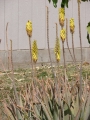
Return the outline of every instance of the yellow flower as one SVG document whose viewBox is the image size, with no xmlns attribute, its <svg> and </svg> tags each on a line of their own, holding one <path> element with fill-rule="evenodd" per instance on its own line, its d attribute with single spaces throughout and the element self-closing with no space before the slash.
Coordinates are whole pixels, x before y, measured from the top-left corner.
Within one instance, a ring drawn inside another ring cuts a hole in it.
<svg viewBox="0 0 90 120">
<path fill-rule="evenodd" d="M 60 60 L 60 46 L 59 39 L 56 39 L 55 49 L 54 50 L 57 62 L 61 61 Z"/>
<path fill-rule="evenodd" d="M 26 23 L 26 28 L 27 34 L 30 38 L 32 35 L 32 23 L 33 22 L 29 21 Z"/>
<path fill-rule="evenodd" d="M 56 58 L 58 63 L 60 60 L 60 55 L 57 53 Z"/>
<path fill-rule="evenodd" d="M 35 63 L 36 63 L 37 59 L 37 57 L 35 53 L 33 53 L 32 58 Z"/>
<path fill-rule="evenodd" d="M 64 8 L 60 8 L 59 11 L 59 13 L 61 13 L 65 14 L 65 9 Z"/>
<path fill-rule="evenodd" d="M 72 17 L 70 20 L 70 29 L 71 33 L 74 33 L 75 24 L 74 23 L 74 19 Z"/>
<path fill-rule="evenodd" d="M 36 40 L 33 41 L 32 50 L 32 58 L 35 63 L 37 62 L 38 56 L 38 51 L 37 44 Z"/>
<path fill-rule="evenodd" d="M 64 8 L 60 8 L 59 11 L 59 22 L 62 27 L 64 26 L 65 16 L 65 9 Z"/>
<path fill-rule="evenodd" d="M 63 30 L 60 30 L 60 36 L 62 41 L 65 41 L 66 36 L 66 32 L 65 29 L 61 29 Z"/>
</svg>

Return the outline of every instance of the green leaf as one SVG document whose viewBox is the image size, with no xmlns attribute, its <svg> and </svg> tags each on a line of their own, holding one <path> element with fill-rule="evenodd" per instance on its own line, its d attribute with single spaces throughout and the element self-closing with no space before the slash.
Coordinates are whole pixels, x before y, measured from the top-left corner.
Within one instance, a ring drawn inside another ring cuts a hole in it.
<svg viewBox="0 0 90 120">
<path fill-rule="evenodd" d="M 84 116 L 84 120 L 87 120 L 89 116 L 90 112 L 90 94 L 88 98 L 87 97 L 87 102 L 85 108 Z"/>
<path fill-rule="evenodd" d="M 87 27 L 90 26 L 90 22 L 89 22 Z"/>
<path fill-rule="evenodd" d="M 56 9 L 57 5 L 58 0 L 51 0 L 53 1 L 53 5 Z"/>
<path fill-rule="evenodd" d="M 52 0 L 48 0 L 50 4 L 51 1 Z"/>
<path fill-rule="evenodd" d="M 69 108 L 68 109 L 64 111 L 64 115 L 66 116 L 67 115 L 71 115 L 71 112 Z"/>
<path fill-rule="evenodd" d="M 65 0 L 62 0 L 61 5 L 62 8 L 66 7 L 65 6 Z"/>
<path fill-rule="evenodd" d="M 87 35 L 88 42 L 90 45 L 90 40 L 88 32 Z"/>
<path fill-rule="evenodd" d="M 67 118 L 70 114 L 71 118 L 71 120 L 73 120 L 74 117 L 72 113 L 71 109 L 67 103 L 66 102 L 65 100 L 64 109 L 64 114 L 65 116 L 63 117 Z"/>
<path fill-rule="evenodd" d="M 87 26 L 87 31 L 90 35 L 90 21 Z"/>
<path fill-rule="evenodd" d="M 48 120 L 53 120 L 52 116 L 48 108 L 49 107 L 45 105 L 45 103 L 38 98 L 39 102 L 40 102 L 43 109 L 44 114 L 47 116 Z"/>
<path fill-rule="evenodd" d="M 61 5 L 62 9 L 63 8 L 66 6 L 68 9 L 68 4 L 69 0 L 62 0 Z"/>
<path fill-rule="evenodd" d="M 66 0 L 66 6 L 68 9 L 68 0 Z"/>
<path fill-rule="evenodd" d="M 73 99 L 72 107 L 73 106 L 72 108 L 71 106 L 71 110 L 74 116 L 78 115 L 77 114 L 78 109 L 79 111 L 79 95 L 77 93 L 76 98 L 77 99 Z"/>
<path fill-rule="evenodd" d="M 80 1 L 86 2 L 87 1 L 88 3 L 88 0 L 82 0 Z"/>
<path fill-rule="evenodd" d="M 88 42 L 90 45 L 90 40 L 89 36 L 90 32 L 90 21 L 87 26 L 87 36 Z"/>
</svg>

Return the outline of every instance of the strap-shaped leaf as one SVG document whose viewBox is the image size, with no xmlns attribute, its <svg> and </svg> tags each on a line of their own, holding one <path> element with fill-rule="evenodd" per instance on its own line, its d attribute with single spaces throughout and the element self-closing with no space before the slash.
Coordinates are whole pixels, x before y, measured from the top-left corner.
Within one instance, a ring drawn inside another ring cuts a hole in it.
<svg viewBox="0 0 90 120">
<path fill-rule="evenodd" d="M 90 33 L 90 21 L 87 26 L 87 31 L 89 35 Z"/>
<path fill-rule="evenodd" d="M 51 1 L 52 0 L 48 0 L 50 4 Z"/>
<path fill-rule="evenodd" d="M 68 9 L 68 4 L 69 0 L 62 0 L 61 4 L 61 8 L 62 6 L 64 9 L 65 5 Z"/>
<path fill-rule="evenodd" d="M 90 45 L 90 40 L 88 32 L 87 35 L 88 42 Z"/>
</svg>

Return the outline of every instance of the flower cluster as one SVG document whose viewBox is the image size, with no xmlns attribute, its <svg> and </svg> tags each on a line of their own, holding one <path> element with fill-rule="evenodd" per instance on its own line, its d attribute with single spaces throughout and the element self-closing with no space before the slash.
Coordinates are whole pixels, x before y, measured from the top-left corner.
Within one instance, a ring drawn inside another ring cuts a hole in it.
<svg viewBox="0 0 90 120">
<path fill-rule="evenodd" d="M 38 57 L 38 51 L 37 44 L 36 40 L 34 40 L 32 46 L 32 59 L 36 64 Z"/>
<path fill-rule="evenodd" d="M 63 30 L 60 30 L 60 36 L 62 41 L 64 42 L 66 37 L 66 33 L 65 29 L 61 29 Z"/>
<path fill-rule="evenodd" d="M 74 19 L 72 17 L 70 20 L 70 29 L 71 33 L 74 33 L 75 24 L 74 23 Z"/>
<path fill-rule="evenodd" d="M 59 39 L 56 39 L 55 50 L 55 54 L 57 62 L 61 61 L 60 60 L 60 44 Z"/>
<path fill-rule="evenodd" d="M 29 21 L 26 23 L 26 28 L 27 34 L 30 38 L 32 35 L 32 23 L 33 22 Z"/>
<path fill-rule="evenodd" d="M 62 28 L 64 26 L 65 16 L 65 9 L 64 8 L 60 8 L 59 11 L 59 22 Z"/>
</svg>

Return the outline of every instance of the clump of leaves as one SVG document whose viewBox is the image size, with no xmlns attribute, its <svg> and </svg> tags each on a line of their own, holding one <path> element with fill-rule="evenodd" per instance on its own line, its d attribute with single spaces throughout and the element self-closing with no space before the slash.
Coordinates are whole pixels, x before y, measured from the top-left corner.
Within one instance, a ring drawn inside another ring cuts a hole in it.
<svg viewBox="0 0 90 120">
<path fill-rule="evenodd" d="M 90 104 L 90 93 L 89 95 L 90 90 L 88 89 L 87 91 L 87 82 L 84 82 L 83 90 L 83 94 L 82 95 L 81 100 L 79 100 L 79 90 L 78 86 L 76 82 L 72 84 L 69 82 L 65 82 L 63 78 L 57 80 L 56 84 L 51 80 L 50 79 L 44 80 L 40 80 L 36 79 L 34 84 L 32 81 L 30 84 L 26 84 L 24 88 L 18 93 L 19 97 L 19 104 L 17 104 L 15 97 L 15 95 L 12 100 L 9 96 L 8 99 L 8 103 L 4 99 L 3 104 L 4 108 L 4 112 L 7 116 L 7 118 L 14 120 L 18 120 L 20 119 L 25 120 L 29 120 L 29 119 L 33 120 L 37 119 L 35 120 L 64 120 L 76 120 L 78 119 L 87 120 L 89 116 Z"/>
</svg>

